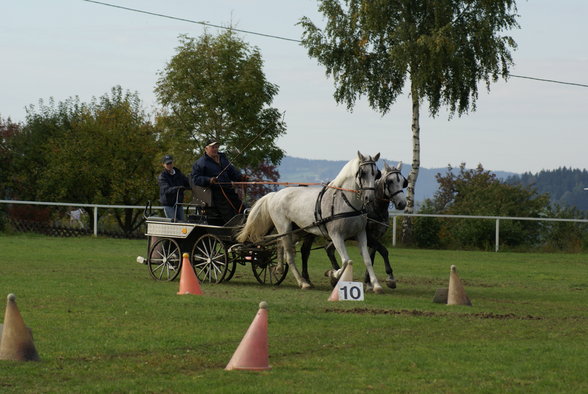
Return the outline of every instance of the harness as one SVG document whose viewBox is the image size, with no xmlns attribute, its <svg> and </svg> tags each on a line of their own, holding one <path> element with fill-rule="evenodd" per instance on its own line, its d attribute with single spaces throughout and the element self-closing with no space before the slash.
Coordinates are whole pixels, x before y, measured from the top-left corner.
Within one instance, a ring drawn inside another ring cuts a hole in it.
<svg viewBox="0 0 588 394">
<path fill-rule="evenodd" d="M 330 221 L 367 214 L 367 211 L 363 205 L 361 209 L 355 208 L 351 203 L 343 191 L 351 191 L 346 189 L 337 188 L 326 185 L 321 190 L 315 203 L 315 213 L 314 211 L 315 222 L 310 227 L 318 227 L 323 237 L 328 238 L 328 233 L 325 225 Z M 332 196 L 330 217 L 322 217 L 322 202 L 324 195 L 329 188 L 333 188 L 336 189 Z M 334 210 L 335 206 L 335 199 L 339 192 L 346 205 L 351 208 L 351 211 L 344 212 L 335 214 Z M 360 176 L 358 182 L 359 187 L 358 190 L 354 190 L 355 193 L 360 193 L 366 190 L 375 190 L 375 187 L 364 187 L 362 183 L 362 179 Z M 372 165 L 375 167 L 376 163 L 371 160 L 361 162 L 355 176 L 356 180 L 363 165 Z"/>
</svg>

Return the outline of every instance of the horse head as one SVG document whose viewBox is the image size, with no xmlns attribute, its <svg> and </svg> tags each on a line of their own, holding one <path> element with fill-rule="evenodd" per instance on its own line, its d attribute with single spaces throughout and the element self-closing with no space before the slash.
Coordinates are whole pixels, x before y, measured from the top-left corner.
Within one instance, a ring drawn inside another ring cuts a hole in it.
<svg viewBox="0 0 588 394">
<path fill-rule="evenodd" d="M 374 156 L 365 156 L 358 151 L 357 154 L 357 167 L 355 173 L 355 184 L 358 191 L 360 192 L 362 201 L 365 204 L 372 202 L 375 198 L 376 178 L 378 174 L 376 163 L 379 159 L 381 153 L 378 153 Z"/>
<path fill-rule="evenodd" d="M 384 169 L 378 182 L 383 185 L 383 198 L 391 201 L 397 210 L 404 210 L 407 204 L 405 195 L 403 189 L 408 186 L 408 181 L 401 173 L 402 162 L 399 162 L 396 167 L 390 166 L 384 161 Z"/>
</svg>

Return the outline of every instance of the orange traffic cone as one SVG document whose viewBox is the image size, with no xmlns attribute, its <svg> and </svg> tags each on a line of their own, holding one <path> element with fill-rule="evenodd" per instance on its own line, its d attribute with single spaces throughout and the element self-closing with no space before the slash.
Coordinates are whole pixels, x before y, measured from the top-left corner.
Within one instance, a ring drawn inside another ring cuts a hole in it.
<svg viewBox="0 0 588 394">
<path fill-rule="evenodd" d="M 178 295 L 192 294 L 193 295 L 199 295 L 203 294 L 198 279 L 190 262 L 188 253 L 184 253 L 183 256 L 182 266 L 180 280 Z"/>
<path fill-rule="evenodd" d="M 449 287 L 447 297 L 447 305 L 463 305 L 472 306 L 470 301 L 466 294 L 462 283 L 457 273 L 456 266 L 452 265 L 450 269 Z"/>
<path fill-rule="evenodd" d="M 259 310 L 257 314 L 226 367 L 225 370 L 268 370 L 272 368 L 269 366 L 268 343 L 268 307 L 267 302 L 263 301 L 259 305 Z"/>
<path fill-rule="evenodd" d="M 37 361 L 40 359 L 33 342 L 32 333 L 30 329 L 26 327 L 15 301 L 17 297 L 13 294 L 9 294 L 7 298 L 7 305 L 4 320 L 4 324 L 0 326 L 0 360 L 23 361 Z"/>
<path fill-rule="evenodd" d="M 339 282 L 344 281 L 353 281 L 353 269 L 352 262 L 350 261 L 346 263 L 345 262 L 343 268 L 343 272 L 340 277 L 337 283 L 328 299 L 328 301 L 339 301 Z"/>
</svg>

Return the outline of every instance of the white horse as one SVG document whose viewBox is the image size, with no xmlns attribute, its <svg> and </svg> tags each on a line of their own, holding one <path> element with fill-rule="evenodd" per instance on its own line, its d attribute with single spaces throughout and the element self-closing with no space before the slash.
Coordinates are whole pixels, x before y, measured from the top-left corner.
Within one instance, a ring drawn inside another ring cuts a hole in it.
<svg viewBox="0 0 588 394">
<path fill-rule="evenodd" d="M 375 197 L 375 182 L 377 171 L 376 163 L 379 158 L 379 153 L 373 157 L 363 155 L 358 151 L 357 157 L 347 163 L 334 180 L 322 189 L 302 187 L 287 188 L 268 194 L 257 201 L 252 208 L 244 227 L 237 236 L 237 242 L 259 242 L 275 227 L 281 239 L 287 262 L 299 286 L 304 289 L 311 288 L 310 283 L 301 276 L 295 264 L 295 251 L 292 233 L 295 226 L 303 231 L 331 239 L 344 265 L 351 262 L 345 246 L 345 239 L 356 239 L 369 275 L 373 291 L 380 294 L 383 290 L 375 275 L 368 250 L 366 233 L 367 215 L 363 207 L 372 202 Z M 335 274 L 340 277 L 341 269 Z"/>
</svg>

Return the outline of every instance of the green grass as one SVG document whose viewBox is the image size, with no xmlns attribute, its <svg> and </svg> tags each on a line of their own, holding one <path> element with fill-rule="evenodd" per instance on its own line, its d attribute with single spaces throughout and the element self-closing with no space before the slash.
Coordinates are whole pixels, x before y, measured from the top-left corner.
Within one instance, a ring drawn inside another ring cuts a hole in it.
<svg viewBox="0 0 588 394">
<path fill-rule="evenodd" d="M 136 255 L 145 255 L 146 242 L 97 238 L 61 239 L 30 235 L 20 236 L 0 235 L 0 297 L 15 292 L 21 314 L 32 330 L 41 362 L 19 363 L 0 361 L 0 392 L 253 392 L 496 392 L 588 392 L 588 256 L 584 254 L 526 254 L 390 249 L 399 288 L 381 295 L 367 294 L 364 302 L 327 302 L 331 289 L 322 273 L 329 266 L 324 253 L 316 250 L 311 256 L 311 276 L 316 288 L 307 292 L 297 289 L 290 275 L 278 289 L 257 285 L 249 266 L 238 266 L 235 278 L 227 284 L 202 285 L 203 296 L 177 296 L 178 282 L 153 282 L 146 267 L 135 263 Z M 271 372 L 223 371 L 256 313 L 261 300 L 269 302 L 269 336 Z M 451 263 L 456 265 L 473 307 L 451 306 L 432 303 L 436 288 L 447 287 Z M 363 269 L 356 248 L 351 249 L 357 281 Z M 375 270 L 383 280 L 383 268 L 380 260 Z"/>
</svg>

